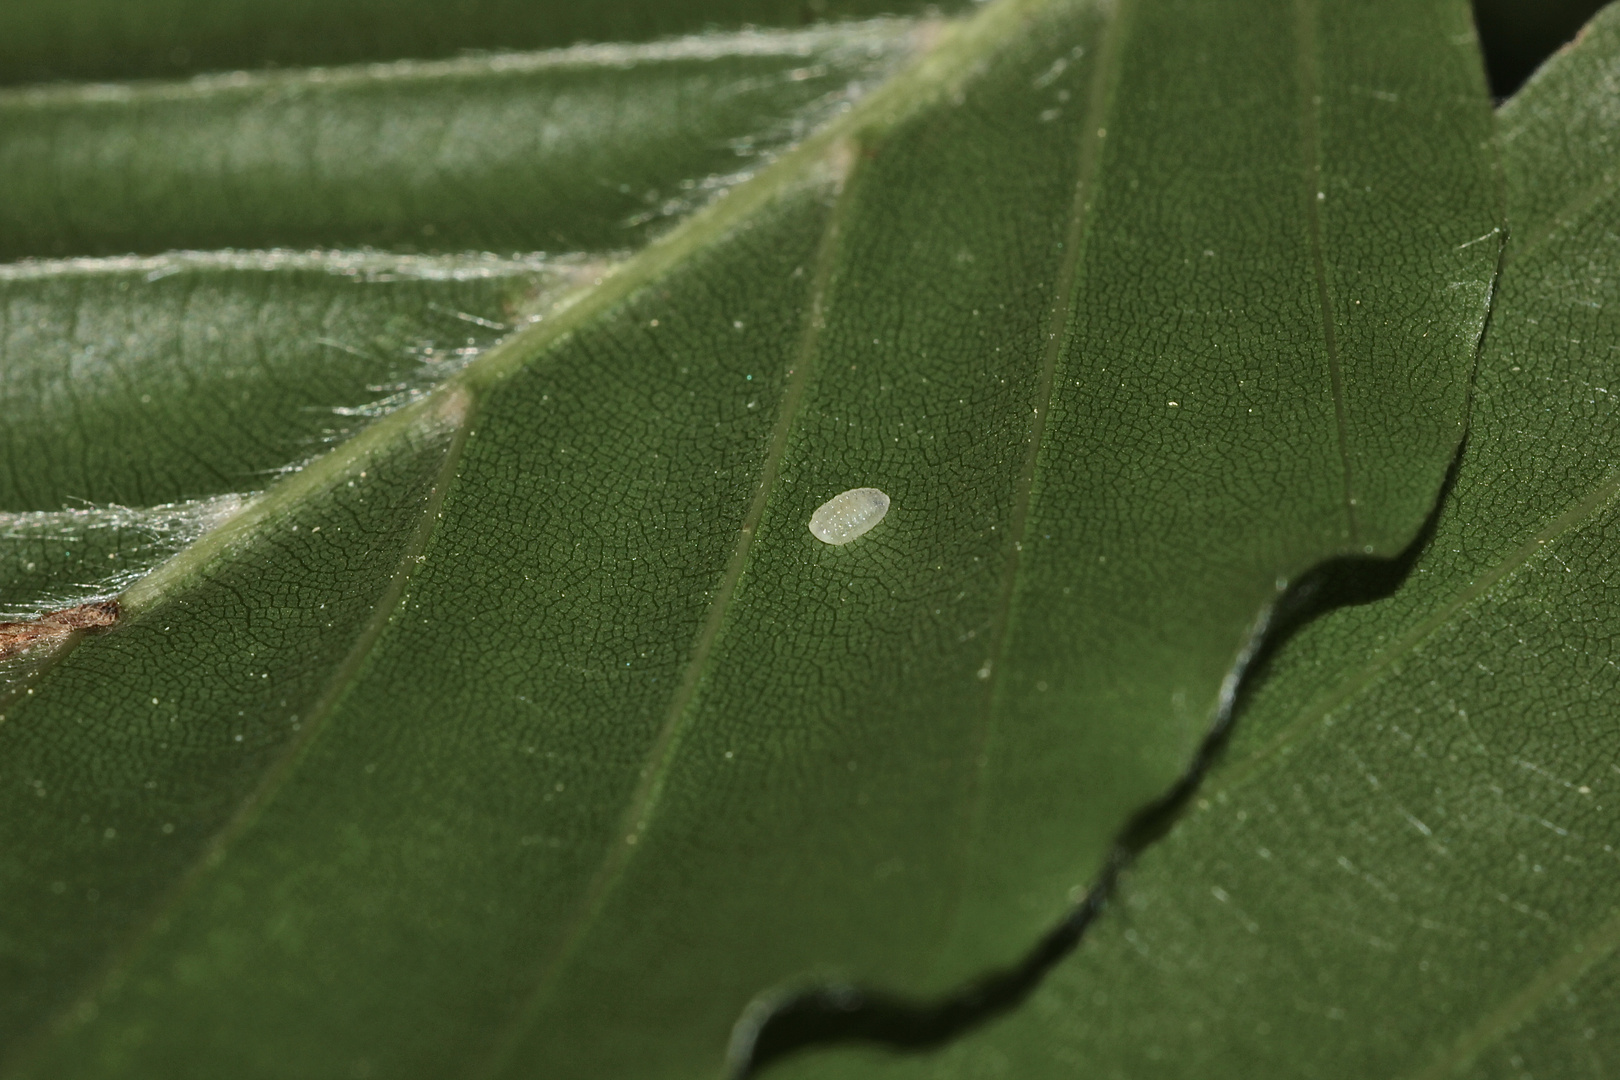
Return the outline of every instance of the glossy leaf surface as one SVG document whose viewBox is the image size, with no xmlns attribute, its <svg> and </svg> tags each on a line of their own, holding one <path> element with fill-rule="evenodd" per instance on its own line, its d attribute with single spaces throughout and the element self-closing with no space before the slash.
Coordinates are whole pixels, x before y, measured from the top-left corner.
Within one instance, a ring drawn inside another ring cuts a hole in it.
<svg viewBox="0 0 1620 1080">
<path fill-rule="evenodd" d="M 0 9 L 0 83 L 25 83 L 70 79 L 94 81 L 170 77 L 237 68 L 285 67 L 452 57 L 474 51 L 559 48 L 583 43 L 652 41 L 666 36 L 752 27 L 793 28 L 821 20 L 849 20 L 888 14 L 957 14 L 970 7 L 971 0 L 920 3 L 912 0 L 618 0 L 608 3 L 534 3 L 527 0 L 463 0 L 452 5 L 434 0 L 140 0 L 15 0 Z"/>
<path fill-rule="evenodd" d="M 1479 369 L 1467 447 L 1434 537 L 1392 597 L 1325 616 L 1284 647 L 1240 721 L 1225 761 L 1206 781 L 1203 800 L 1126 879 L 1119 904 L 1021 1013 L 936 1058 L 907 1061 L 854 1052 L 784 1068 L 782 1076 L 953 1077 L 984 1076 L 1211 1077 L 1602 1078 L 1620 1068 L 1620 958 L 1620 726 L 1617 722 L 1613 591 L 1620 564 L 1614 387 L 1620 311 L 1615 81 L 1620 77 L 1620 9 L 1611 8 L 1500 111 L 1513 234 Z"/>
<path fill-rule="evenodd" d="M 745 176 L 754 158 L 804 133 L 802 129 L 858 97 L 862 80 L 876 80 L 914 48 L 906 23 L 872 22 L 785 34 L 746 34 L 653 44 L 280 73 L 219 75 L 180 84 L 54 86 L 0 91 L 0 165 L 9 179 L 0 211 L 0 255 L 112 254 L 170 248 L 360 246 L 429 251 L 610 250 L 646 241 L 647 224 L 701 204 L 703 195 Z"/>
<path fill-rule="evenodd" d="M 61 499 L 172 502 L 239 491 L 234 477 L 291 463 L 366 391 L 408 401 L 292 473 L 124 591 L 120 626 L 14 663 L 5 700 L 0 1022 L 11 1076 L 712 1075 L 743 1005 L 783 982 L 835 970 L 913 993 L 935 992 L 1019 952 L 1063 911 L 1129 815 L 1183 771 L 1278 584 L 1332 555 L 1398 552 L 1423 523 L 1453 453 L 1497 251 L 1489 114 L 1464 7 L 1454 3 L 1246 3 L 1243 17 L 1171 0 L 1102 5 L 1024 0 L 946 27 L 861 24 L 813 34 L 869 38 L 852 71 L 928 51 L 722 199 L 613 268 L 519 257 L 264 253 L 20 264 L 3 284 L 15 316 L 5 361 L 20 401 L 73 404 L 6 415 L 20 453 L 13 525 L 38 541 Z M 433 198 L 350 202 L 341 144 L 299 162 L 298 185 L 258 189 L 234 214 L 135 212 L 183 202 L 198 152 L 186 119 L 151 120 L 177 100 L 244 121 L 237 82 L 109 92 L 15 91 L 0 106 L 54 134 L 59 160 L 112 160 L 83 174 L 114 194 L 6 219 L 14 253 L 156 251 L 185 244 L 406 244 L 427 216 L 445 243 L 543 244 L 546 221 L 621 223 L 624 207 L 587 204 L 602 171 L 558 168 L 567 214 L 475 193 L 493 136 L 432 164 Z M 343 121 L 355 85 L 410 147 L 425 145 L 414 66 L 402 78 L 255 76 L 241 82 L 255 116 L 295 107 Z M 797 90 L 800 56 L 745 35 L 687 43 L 715 54 L 689 76 L 770 91 L 737 126 L 791 133 L 828 90 Z M 879 527 L 847 546 L 823 546 L 805 527 L 816 505 L 861 485 L 893 500 Z M 670 75 L 650 51 L 620 72 L 627 116 Z M 150 404 L 170 445 L 109 453 Z M 478 350 L 432 374 L 404 342 Z M 390 258 L 443 273 L 344 273 L 343 260 Z M 501 77 L 480 91 L 493 116 L 534 87 Z M 684 146 L 646 151 L 669 178 L 693 166 Z M 32 129 L 20 121 L 0 143 L 27 170 Z M 629 138 L 605 170 L 642 168 Z M 45 208 L 49 169 L 18 189 Z M 501 268 L 469 281 L 450 270 L 472 262 Z"/>
<path fill-rule="evenodd" d="M 553 294 L 593 269 L 589 259 L 400 257 L 377 253 L 228 252 L 127 258 L 27 262 L 6 267 L 0 323 L 0 407 L 6 416 L 6 470 L 0 474 L 0 507 L 12 511 L 53 511 L 69 499 L 139 507 L 264 488 L 279 471 L 309 459 L 412 392 L 431 388 Z"/>
</svg>

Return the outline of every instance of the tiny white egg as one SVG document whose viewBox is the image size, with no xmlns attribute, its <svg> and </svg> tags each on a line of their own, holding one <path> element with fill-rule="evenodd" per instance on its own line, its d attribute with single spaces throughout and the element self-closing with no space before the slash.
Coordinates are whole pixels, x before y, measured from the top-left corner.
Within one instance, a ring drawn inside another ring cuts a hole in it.
<svg viewBox="0 0 1620 1080">
<path fill-rule="evenodd" d="M 863 535 L 880 522 L 890 508 L 890 498 L 878 488 L 864 487 L 844 491 L 821 505 L 811 516 L 808 527 L 816 538 L 830 545 L 844 545 Z"/>
</svg>

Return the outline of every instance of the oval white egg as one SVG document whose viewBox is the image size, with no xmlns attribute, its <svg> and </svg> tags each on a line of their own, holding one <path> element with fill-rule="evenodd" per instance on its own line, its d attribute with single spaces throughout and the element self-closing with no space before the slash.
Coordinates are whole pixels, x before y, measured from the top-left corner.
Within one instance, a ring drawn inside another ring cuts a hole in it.
<svg viewBox="0 0 1620 1080">
<path fill-rule="evenodd" d="M 808 527 L 816 538 L 830 545 L 844 545 L 863 535 L 880 522 L 890 507 L 890 498 L 878 488 L 864 487 L 844 491 L 821 505 L 811 516 Z"/>
</svg>

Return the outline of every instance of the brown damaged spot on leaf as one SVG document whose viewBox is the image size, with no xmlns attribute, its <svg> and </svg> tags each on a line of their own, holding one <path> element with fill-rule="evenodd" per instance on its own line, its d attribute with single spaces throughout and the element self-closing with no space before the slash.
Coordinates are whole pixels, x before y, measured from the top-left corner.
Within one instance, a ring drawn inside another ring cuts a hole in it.
<svg viewBox="0 0 1620 1080">
<path fill-rule="evenodd" d="M 112 626 L 119 619 L 120 609 L 117 599 L 110 599 L 49 612 L 34 620 L 0 623 L 0 660 L 7 659 L 37 645 L 58 643 L 76 631 L 97 630 Z"/>
</svg>

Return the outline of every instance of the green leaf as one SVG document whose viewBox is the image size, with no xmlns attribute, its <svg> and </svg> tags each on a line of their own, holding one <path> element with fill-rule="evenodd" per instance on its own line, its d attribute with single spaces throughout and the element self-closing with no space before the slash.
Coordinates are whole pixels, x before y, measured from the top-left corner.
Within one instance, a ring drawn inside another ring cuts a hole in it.
<svg viewBox="0 0 1620 1080">
<path fill-rule="evenodd" d="M 1387 600 L 1331 613 L 1287 643 L 1240 719 L 1224 763 L 1209 776 L 1197 807 L 1125 878 L 1119 903 L 1022 1012 L 935 1059 L 895 1063 L 861 1054 L 784 1070 L 783 1075 L 981 1076 L 1111 1076 L 1604 1077 L 1620 1058 L 1615 996 L 1620 992 L 1620 760 L 1612 590 L 1620 565 L 1613 356 L 1620 339 L 1620 221 L 1614 131 L 1620 59 L 1620 8 L 1611 7 L 1500 111 L 1512 234 L 1477 379 L 1468 443 L 1435 531 L 1403 585 Z"/>
<path fill-rule="evenodd" d="M 414 245 L 432 222 L 440 254 L 238 252 L 19 264 L 1 283 L 15 316 L 1 371 L 31 407 L 4 420 L 28 467 L 11 480 L 19 545 L 61 543 L 54 499 L 224 499 L 244 476 L 289 463 L 372 383 L 413 398 L 248 500 L 85 519 L 80 555 L 61 555 L 42 591 L 66 594 L 122 527 L 164 540 L 227 517 L 123 591 L 120 625 L 12 660 L 0 714 L 0 1014 L 9 1076 L 712 1076 L 733 1023 L 755 995 L 826 973 L 932 994 L 1023 951 L 1097 871 L 1122 823 L 1185 770 L 1280 588 L 1327 556 L 1397 553 L 1424 522 L 1456 445 L 1500 236 L 1487 103 L 1464 7 L 1449 0 L 1317 4 L 1002 0 L 961 24 L 866 24 L 785 35 L 740 35 L 625 51 L 127 88 L 8 91 L 0 154 L 20 179 L 0 227 L 4 251 L 77 255 L 189 245 Z M 827 88 L 791 92 L 807 40 L 847 57 L 838 85 L 926 44 L 919 58 L 715 203 L 613 267 L 453 254 L 499 234 L 518 247 L 609 236 L 630 204 L 591 201 L 605 175 L 706 176 L 713 147 L 627 135 L 586 172 L 537 143 L 523 172 L 506 167 L 503 122 L 566 76 L 600 88 L 559 118 L 585 130 L 620 84 L 625 117 L 657 115 L 669 78 L 703 88 L 690 132 L 765 139 L 827 104 Z M 891 496 L 889 516 L 854 544 L 824 547 L 805 527 L 819 503 L 860 485 Z M 399 347 L 414 337 L 482 351 L 445 378 Z M 306 138 L 325 123 L 387 133 L 368 160 Z M 458 108 L 491 134 L 430 159 Z M 156 452 L 123 435 L 150 404 Z M 208 123 L 240 145 L 206 159 Z M 478 330 L 521 324 L 488 348 Z"/>
<path fill-rule="evenodd" d="M 515 0 L 275 0 L 12 0 L 0 8 L 0 84 L 68 79 L 97 80 L 169 77 L 223 69 L 340 64 L 413 58 L 445 58 L 472 51 L 555 48 L 584 42 L 647 41 L 670 35 L 760 26 L 792 28 L 819 19 L 850 19 L 886 14 L 961 13 L 971 0 L 920 3 L 915 0 L 613 0 L 609 3 L 541 4 Z"/>
<path fill-rule="evenodd" d="M 6 418 L 8 468 L 0 473 L 0 505 L 9 511 L 56 510 L 68 499 L 145 506 L 263 488 L 275 474 L 323 452 L 331 442 L 439 381 L 572 284 L 601 270 L 600 259 L 394 256 L 382 253 L 226 252 L 127 258 L 25 261 L 0 267 L 0 406 Z"/>
<path fill-rule="evenodd" d="M 861 80 L 877 80 L 916 47 L 907 24 L 879 21 L 783 34 L 683 39 L 667 43 L 294 72 L 202 77 L 185 84 L 42 87 L 0 91 L 0 172 L 7 176 L 7 198 L 0 205 L 0 256 L 105 254 L 173 248 L 373 245 L 405 250 L 608 250 L 646 241 L 649 223 L 695 205 L 694 198 L 740 180 L 758 154 L 771 152 L 859 94 Z"/>
</svg>

